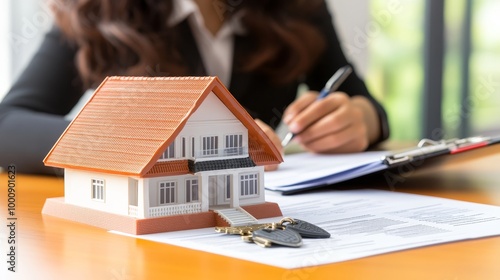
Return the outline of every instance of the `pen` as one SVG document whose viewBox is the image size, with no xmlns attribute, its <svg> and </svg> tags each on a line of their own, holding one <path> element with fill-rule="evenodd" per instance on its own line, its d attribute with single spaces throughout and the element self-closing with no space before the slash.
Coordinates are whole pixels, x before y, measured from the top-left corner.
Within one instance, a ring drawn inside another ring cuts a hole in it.
<svg viewBox="0 0 500 280">
<path fill-rule="evenodd" d="M 316 100 L 321 100 L 327 96 L 331 93 L 336 91 L 349 75 L 352 71 L 351 65 L 347 65 L 338 69 L 327 82 L 324 87 L 320 92 Z M 284 147 L 288 145 L 288 144 L 296 135 L 289 131 L 282 141 L 282 146 Z"/>
</svg>

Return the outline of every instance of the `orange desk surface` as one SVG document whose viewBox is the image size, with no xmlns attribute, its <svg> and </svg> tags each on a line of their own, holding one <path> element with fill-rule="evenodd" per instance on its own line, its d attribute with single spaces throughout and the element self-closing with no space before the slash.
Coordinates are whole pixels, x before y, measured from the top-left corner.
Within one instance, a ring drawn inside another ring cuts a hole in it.
<svg viewBox="0 0 500 280">
<path fill-rule="evenodd" d="M 63 178 L 17 174 L 16 181 L 17 252 L 16 259 L 16 273 L 7 271 L 7 187 L 8 181 L 6 173 L 0 173 L 0 215 L 3 225 L 0 230 L 1 236 L 0 279 L 92 279 L 121 280 L 144 279 L 304 279 L 432 279 L 451 280 L 474 279 L 500 279 L 500 237 L 494 237 L 425 247 L 380 255 L 344 262 L 292 270 L 283 269 L 179 247 L 151 242 L 113 234 L 101 229 L 51 217 L 40 215 L 45 198 L 63 196 Z M 410 168 L 407 173 L 397 175 L 400 180 L 393 186 L 389 186 L 383 176 L 371 176 L 338 186 L 343 189 L 356 188 L 373 188 L 441 197 L 500 206 L 500 145 L 455 155 L 428 162 L 414 171 Z M 266 249 L 272 255 L 272 249 Z"/>
</svg>

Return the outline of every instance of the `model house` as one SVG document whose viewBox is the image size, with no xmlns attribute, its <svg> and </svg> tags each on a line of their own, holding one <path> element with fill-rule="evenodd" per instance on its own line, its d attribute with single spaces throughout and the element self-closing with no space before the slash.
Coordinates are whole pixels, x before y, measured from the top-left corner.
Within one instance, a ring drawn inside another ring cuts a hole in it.
<svg viewBox="0 0 500 280">
<path fill-rule="evenodd" d="M 111 229 L 137 234 L 225 225 L 250 224 L 257 218 L 280 216 L 281 212 L 276 204 L 264 202 L 264 166 L 281 162 L 281 154 L 255 122 L 216 77 L 108 77 L 102 83 L 89 101 L 71 123 L 45 158 L 46 165 L 64 169 L 65 197 L 48 199 L 45 204 L 43 213 Z"/>
</svg>

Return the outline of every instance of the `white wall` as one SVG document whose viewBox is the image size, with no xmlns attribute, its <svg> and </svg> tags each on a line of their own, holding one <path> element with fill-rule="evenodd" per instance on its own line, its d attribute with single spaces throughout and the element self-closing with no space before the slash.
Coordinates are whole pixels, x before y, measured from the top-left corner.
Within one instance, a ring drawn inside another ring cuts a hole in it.
<svg viewBox="0 0 500 280">
<path fill-rule="evenodd" d="M 39 46 L 44 34 L 50 27 L 52 23 L 52 16 L 44 0 L 0 0 L 0 58 L 2 63 L 0 65 L 0 100 L 4 95 L 11 85 L 25 67 Z"/>
<path fill-rule="evenodd" d="M 75 170 L 69 169 L 65 169 L 65 173 L 64 177 L 65 183 L 65 202 L 71 204 L 87 208 L 128 216 L 128 204 L 129 206 L 128 191 L 129 177 L 125 176 Z M 104 202 L 98 201 L 92 199 L 92 189 L 91 185 L 92 179 L 104 180 Z"/>
<path fill-rule="evenodd" d="M 10 15 L 9 11 L 10 7 L 10 1 L 0 1 L 0 62 L 0 100 L 2 99 L 3 95 L 10 85 L 11 76 L 9 69 L 11 63 L 9 51 L 9 46 L 8 42 L 10 26 Z"/>
</svg>

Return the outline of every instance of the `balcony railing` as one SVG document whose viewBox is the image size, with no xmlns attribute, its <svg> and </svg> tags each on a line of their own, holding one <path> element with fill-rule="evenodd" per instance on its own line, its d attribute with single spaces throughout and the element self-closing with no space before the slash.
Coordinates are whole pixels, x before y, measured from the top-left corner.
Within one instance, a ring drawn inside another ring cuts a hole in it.
<svg viewBox="0 0 500 280">
<path fill-rule="evenodd" d="M 248 147 L 236 147 L 234 148 L 213 149 L 199 150 L 194 153 L 194 158 L 199 159 L 207 159 L 227 157 L 236 157 L 234 158 L 243 157 L 248 157 Z M 183 159 L 180 157 L 172 157 L 174 158 L 160 158 L 159 161 L 167 161 Z M 187 157 L 192 160 L 191 154 Z M 178 156 L 181 154 L 177 153 Z"/>
<path fill-rule="evenodd" d="M 184 214 L 198 213 L 201 212 L 201 203 L 189 203 L 187 204 L 172 205 L 153 207 L 149 208 L 149 217 L 155 217 L 168 216 Z"/>
<path fill-rule="evenodd" d="M 128 210 L 128 215 L 132 217 L 137 217 L 138 213 L 138 208 L 137 206 L 129 205 Z"/>
<path fill-rule="evenodd" d="M 232 156 L 247 155 L 248 153 L 248 148 L 246 147 L 232 147 L 234 148 L 213 149 L 209 149 L 198 151 L 195 155 L 196 158 L 219 157 L 225 157 Z"/>
</svg>

